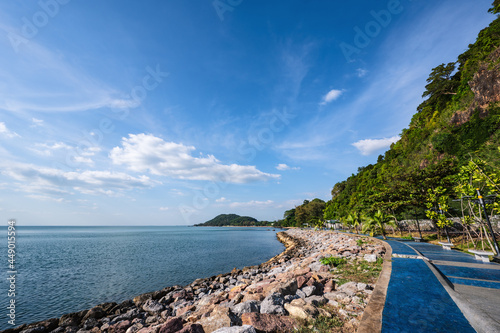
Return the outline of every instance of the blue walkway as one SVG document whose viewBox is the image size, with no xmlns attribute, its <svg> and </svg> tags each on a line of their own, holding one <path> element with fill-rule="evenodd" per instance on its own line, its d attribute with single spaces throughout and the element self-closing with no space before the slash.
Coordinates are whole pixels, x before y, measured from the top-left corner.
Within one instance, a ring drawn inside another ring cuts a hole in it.
<svg viewBox="0 0 500 333">
<path fill-rule="evenodd" d="M 382 322 L 382 332 L 475 332 L 441 284 L 423 260 L 399 258 L 393 258 L 391 279 L 388 287 Z"/>
<path fill-rule="evenodd" d="M 382 317 L 382 332 L 476 332 L 426 262 L 421 259 L 393 257 L 391 277 L 388 286 L 385 305 Z M 434 267 L 452 284 L 495 289 L 500 289 L 500 266 L 493 263 L 483 263 L 472 256 L 461 252 L 445 250 L 440 246 L 432 244 L 393 240 L 387 240 L 392 249 L 393 255 L 421 255 L 437 263 Z"/>
</svg>

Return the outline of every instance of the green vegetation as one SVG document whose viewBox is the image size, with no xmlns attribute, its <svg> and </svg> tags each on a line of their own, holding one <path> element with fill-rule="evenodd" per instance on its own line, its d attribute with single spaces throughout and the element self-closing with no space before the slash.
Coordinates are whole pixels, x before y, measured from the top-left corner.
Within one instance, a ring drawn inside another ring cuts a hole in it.
<svg viewBox="0 0 500 333">
<path fill-rule="evenodd" d="M 246 216 L 240 216 L 236 214 L 221 214 L 211 220 L 207 221 L 207 222 L 195 225 L 196 226 L 263 226 L 268 225 L 267 222 L 260 222 L 254 218 Z"/>
<path fill-rule="evenodd" d="M 321 227 L 324 222 L 323 217 L 324 211 L 326 204 L 323 200 L 315 198 L 311 201 L 308 200 L 304 200 L 303 204 L 295 207 L 295 208 L 288 210 L 284 213 L 284 219 L 276 222 L 277 224 L 283 227 L 302 227 L 306 226 L 317 227 Z"/>
<path fill-rule="evenodd" d="M 299 320 L 300 327 L 294 332 L 303 333 L 320 333 L 343 332 L 342 327 L 344 326 L 344 322 L 340 318 L 336 311 L 338 311 L 333 307 L 329 306 L 325 306 L 321 309 L 325 310 L 325 314 L 321 315 L 314 319 L 306 321 L 304 320 Z"/>
<path fill-rule="evenodd" d="M 361 283 L 374 284 L 378 278 L 379 275 L 382 269 L 383 259 L 379 257 L 376 262 L 368 262 L 364 260 L 350 260 L 338 265 L 333 273 L 335 274 L 335 278 L 337 285 L 341 285 L 347 282 L 354 282 Z"/>
<path fill-rule="evenodd" d="M 403 232 L 398 221 L 402 219 L 430 218 L 436 228 L 445 230 L 453 224 L 449 217 L 459 217 L 470 240 L 479 238 L 489 243 L 484 223 L 484 214 L 473 200 L 478 197 L 477 188 L 486 196 L 500 193 L 500 83 L 500 19 L 498 15 L 488 27 L 482 30 L 473 44 L 453 62 L 435 66 L 429 76 L 422 96 L 426 98 L 418 107 L 408 127 L 402 130 L 401 139 L 392 145 L 386 153 L 378 157 L 377 163 L 358 168 L 357 173 L 334 185 L 331 193 L 333 198 L 324 204 L 318 199 L 303 204 L 285 212 L 284 219 L 276 222 L 283 226 L 310 226 L 323 227 L 322 220 L 341 222 L 352 231 L 358 232 L 360 225 L 365 233 L 385 235 L 385 227 L 390 226 Z M 499 203 L 487 203 L 488 215 L 498 213 Z M 500 14 L 500 0 L 494 0 L 490 13 Z M 323 216 L 319 213 L 323 206 Z"/>
<path fill-rule="evenodd" d="M 330 257 L 321 258 L 319 261 L 324 265 L 328 265 L 332 267 L 337 267 L 337 266 L 345 264 L 347 261 L 345 258 L 335 257 L 330 256 Z"/>
</svg>

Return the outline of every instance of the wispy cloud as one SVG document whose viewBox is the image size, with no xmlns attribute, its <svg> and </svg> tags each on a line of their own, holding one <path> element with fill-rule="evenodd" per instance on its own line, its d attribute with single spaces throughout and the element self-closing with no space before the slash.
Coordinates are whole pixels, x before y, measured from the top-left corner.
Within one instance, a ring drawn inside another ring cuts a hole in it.
<svg viewBox="0 0 500 333">
<path fill-rule="evenodd" d="M 132 190 L 138 188 L 142 189 L 152 187 L 159 184 L 144 175 L 136 177 L 124 173 L 107 171 L 73 171 L 69 172 L 58 169 L 37 166 L 32 164 L 16 163 L 2 164 L 2 174 L 11 178 L 15 181 L 20 183 L 16 186 L 16 190 L 30 193 L 36 195 L 41 195 L 60 198 L 61 196 L 70 195 L 75 191 L 85 194 L 92 194 L 117 195 L 124 191 Z"/>
<path fill-rule="evenodd" d="M 279 179 L 281 175 L 265 173 L 259 170 L 254 166 L 232 164 L 228 165 L 223 164 L 212 155 L 196 157 L 191 154 L 196 150 L 195 147 L 172 142 L 166 142 L 162 139 L 152 135 L 142 134 L 129 134 L 129 138 L 122 138 L 122 147 L 116 147 L 111 150 L 110 157 L 114 164 L 127 166 L 129 170 L 140 172 L 149 172 L 155 175 L 165 176 L 177 179 L 194 180 L 204 180 L 217 182 L 234 183 L 249 183 Z"/>
<path fill-rule="evenodd" d="M 300 167 L 291 167 L 286 164 L 278 164 L 278 167 L 277 165 L 276 169 L 281 171 L 292 170 L 300 170 Z"/>
<path fill-rule="evenodd" d="M 243 202 L 234 202 L 229 204 L 230 207 L 235 208 L 260 208 L 269 207 L 274 205 L 274 201 L 270 200 L 265 201 L 261 201 L 251 200 L 253 201 Z"/>
<path fill-rule="evenodd" d="M 325 105 L 337 99 L 342 95 L 344 91 L 342 90 L 332 89 L 325 95 L 324 95 L 320 104 L 321 105 Z"/>
<path fill-rule="evenodd" d="M 19 137 L 19 135 L 17 133 L 10 131 L 7 127 L 4 122 L 0 122 L 0 135 L 5 137 L 10 138 Z"/>
<path fill-rule="evenodd" d="M 0 78 L 3 84 L 3 88 L 0 92 L 0 109 L 16 113 L 29 111 L 42 112 L 67 112 L 91 110 L 104 107 L 117 108 L 129 108 L 138 106 L 137 102 L 78 68 L 74 67 L 59 54 L 32 40 L 23 46 L 22 52 L 16 53 L 10 46 L 8 40 L 3 40 L 3 47 L 4 51 L 0 57 L 0 61 L 11 64 L 0 69 Z M 8 27 L 2 25 L 0 29 L 7 33 L 13 30 Z M 40 120 L 33 118 L 33 126 L 42 125 Z"/>
<path fill-rule="evenodd" d="M 368 72 L 369 71 L 363 68 L 359 68 L 357 69 L 356 70 L 356 75 L 360 78 L 361 78 L 367 75 Z"/>
<path fill-rule="evenodd" d="M 395 136 L 390 138 L 376 139 L 366 139 L 358 141 L 352 144 L 355 147 L 360 151 L 362 155 L 370 155 L 379 150 L 384 148 L 388 148 L 391 144 L 397 142 L 400 138 L 399 136 Z"/>
</svg>

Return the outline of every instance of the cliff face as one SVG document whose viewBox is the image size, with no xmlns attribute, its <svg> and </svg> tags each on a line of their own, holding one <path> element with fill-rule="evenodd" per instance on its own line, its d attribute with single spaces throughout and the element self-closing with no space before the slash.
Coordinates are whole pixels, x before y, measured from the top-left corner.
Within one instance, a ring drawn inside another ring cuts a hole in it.
<svg viewBox="0 0 500 333">
<path fill-rule="evenodd" d="M 480 66 L 478 71 L 474 75 L 473 80 L 468 83 L 474 95 L 474 101 L 472 106 L 480 107 L 482 109 L 486 109 L 490 103 L 499 102 L 500 100 L 500 64 L 498 63 L 500 56 L 500 48 L 498 48 L 489 55 L 489 62 L 483 62 Z"/>
</svg>

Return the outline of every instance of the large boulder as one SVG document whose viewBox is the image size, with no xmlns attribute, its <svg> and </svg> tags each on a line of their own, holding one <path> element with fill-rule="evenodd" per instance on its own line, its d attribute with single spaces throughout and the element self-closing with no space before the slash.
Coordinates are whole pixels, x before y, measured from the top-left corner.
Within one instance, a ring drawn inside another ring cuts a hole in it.
<svg viewBox="0 0 500 333">
<path fill-rule="evenodd" d="M 220 307 L 216 307 L 208 317 L 203 317 L 196 322 L 202 326 L 205 332 L 212 332 L 223 327 L 228 327 L 241 324 L 241 323 L 238 317 L 232 313 L 229 308 Z"/>
<path fill-rule="evenodd" d="M 249 301 L 241 303 L 240 303 L 231 308 L 231 309 L 235 315 L 240 316 L 244 313 L 255 312 L 260 312 L 260 306 L 258 301 L 252 300 L 253 301 Z"/>
<path fill-rule="evenodd" d="M 164 325 L 160 327 L 158 333 L 174 333 L 179 331 L 183 328 L 184 322 L 183 318 L 175 317 L 167 321 Z"/>
<path fill-rule="evenodd" d="M 152 299 L 148 299 L 142 306 L 142 309 L 152 315 L 161 313 L 165 308 L 164 305 L 161 304 L 157 301 Z"/>
<path fill-rule="evenodd" d="M 244 313 L 241 318 L 243 325 L 249 325 L 254 327 L 257 332 L 293 332 L 297 325 L 294 319 L 290 317 L 284 316 L 279 316 L 270 314 L 254 313 Z"/>
<path fill-rule="evenodd" d="M 260 313 L 265 314 L 267 314 L 286 315 L 287 313 L 284 307 L 284 299 L 282 295 L 278 293 L 274 293 L 269 295 L 262 301 L 260 308 Z"/>
</svg>

